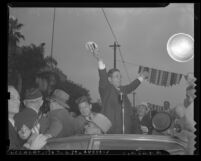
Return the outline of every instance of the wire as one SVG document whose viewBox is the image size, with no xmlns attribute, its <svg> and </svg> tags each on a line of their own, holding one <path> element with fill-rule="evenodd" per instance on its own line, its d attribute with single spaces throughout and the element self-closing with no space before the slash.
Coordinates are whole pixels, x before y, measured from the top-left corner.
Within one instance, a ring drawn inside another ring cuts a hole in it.
<svg viewBox="0 0 201 161">
<path fill-rule="evenodd" d="M 54 37 L 54 33 L 55 19 L 55 7 L 54 9 L 53 22 L 53 29 L 52 34 L 51 47 L 51 58 L 53 58 L 53 45 Z M 51 66 L 53 69 L 53 63 L 52 65 L 53 61 L 51 61 Z"/>
<path fill-rule="evenodd" d="M 108 25 L 109 25 L 110 30 L 118 46 L 118 44 L 119 44 L 116 36 L 109 21 L 105 12 L 103 8 L 101 8 L 103 13 Z M 121 57 L 122 63 L 126 72 L 129 82 L 130 83 L 131 82 L 130 79 L 128 71 L 126 67 L 126 65 L 121 51 L 120 48 L 119 49 L 118 47 L 119 51 Z"/>
<path fill-rule="evenodd" d="M 117 39 L 116 35 L 115 35 L 113 30 L 107 17 L 105 12 L 103 8 L 101 8 L 103 12 L 105 18 L 109 26 L 113 36 L 116 42 L 118 42 Z"/>
<path fill-rule="evenodd" d="M 143 66 L 132 62 L 125 61 L 123 57 L 123 55 L 120 48 L 118 48 L 119 50 L 120 55 L 121 59 L 122 60 L 118 60 L 116 61 L 121 61 L 123 65 L 127 75 L 129 82 L 131 82 L 130 79 L 128 71 L 126 67 L 126 64 L 130 64 L 136 66 Z M 103 8 L 101 8 L 105 17 L 106 20 L 109 26 L 113 36 L 117 44 L 118 46 L 119 44 L 117 38 L 111 26 L 109 21 Z M 181 74 L 184 76 L 186 76 L 186 74 L 178 73 Z"/>
</svg>

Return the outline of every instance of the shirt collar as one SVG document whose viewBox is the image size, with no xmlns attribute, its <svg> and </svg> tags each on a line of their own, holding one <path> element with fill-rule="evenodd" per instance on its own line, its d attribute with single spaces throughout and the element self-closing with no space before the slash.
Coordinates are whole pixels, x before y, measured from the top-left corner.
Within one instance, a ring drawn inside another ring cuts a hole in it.
<svg viewBox="0 0 201 161">
<path fill-rule="evenodd" d="M 28 108 L 32 109 L 33 110 L 38 114 L 39 112 L 40 111 L 30 106 Z"/>
</svg>

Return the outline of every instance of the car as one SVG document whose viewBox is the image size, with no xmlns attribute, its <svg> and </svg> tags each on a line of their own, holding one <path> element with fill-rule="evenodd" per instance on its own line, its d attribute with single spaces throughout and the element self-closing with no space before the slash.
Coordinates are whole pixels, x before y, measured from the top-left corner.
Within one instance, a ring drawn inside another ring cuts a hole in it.
<svg viewBox="0 0 201 161">
<path fill-rule="evenodd" d="M 179 139 L 171 136 L 159 135 L 149 135 L 129 134 L 103 134 L 99 135 L 80 135 L 62 138 L 53 138 L 49 139 L 47 144 L 45 148 L 48 150 L 112 150 L 117 150 L 116 153 L 119 153 L 126 150 L 134 150 L 138 151 L 145 150 L 162 150 L 166 153 L 172 155 L 184 155 L 186 150 L 187 144 L 186 142 Z"/>
</svg>

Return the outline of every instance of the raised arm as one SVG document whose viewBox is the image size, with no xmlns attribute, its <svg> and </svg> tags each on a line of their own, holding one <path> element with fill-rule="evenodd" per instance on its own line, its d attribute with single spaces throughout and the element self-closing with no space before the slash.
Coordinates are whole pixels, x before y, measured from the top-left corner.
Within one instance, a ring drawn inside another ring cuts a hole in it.
<svg viewBox="0 0 201 161">
<path fill-rule="evenodd" d="M 107 89 L 107 88 L 109 84 L 108 78 L 105 65 L 101 59 L 100 61 L 98 61 L 99 68 L 98 72 L 99 70 L 99 90 L 103 90 Z"/>
<path fill-rule="evenodd" d="M 129 84 L 121 87 L 123 89 L 120 89 L 124 92 L 122 93 L 128 94 L 135 90 L 141 83 L 141 82 L 147 78 L 149 73 L 146 71 L 144 72 L 136 79 Z"/>
<path fill-rule="evenodd" d="M 106 70 L 106 66 L 103 61 L 103 60 L 100 55 L 100 53 L 98 49 L 94 49 L 96 50 L 93 50 L 92 54 L 97 61 L 98 63 L 99 79 L 99 89 L 101 93 L 104 92 L 105 88 L 106 90 L 109 84 L 108 78 Z"/>
</svg>

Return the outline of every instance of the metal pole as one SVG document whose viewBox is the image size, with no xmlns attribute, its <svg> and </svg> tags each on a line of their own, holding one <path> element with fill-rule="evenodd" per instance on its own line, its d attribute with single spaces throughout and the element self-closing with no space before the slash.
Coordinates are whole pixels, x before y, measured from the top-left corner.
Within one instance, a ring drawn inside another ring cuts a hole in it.
<svg viewBox="0 0 201 161">
<path fill-rule="evenodd" d="M 54 33 L 55 19 L 55 8 L 54 8 L 53 21 L 53 28 L 52 35 L 51 48 L 51 58 L 53 58 L 53 45 L 54 37 Z M 51 60 L 51 66 L 53 69 L 53 62 Z"/>
<path fill-rule="evenodd" d="M 122 113 L 123 125 L 123 134 L 125 134 L 125 128 L 124 115 L 124 106 L 122 102 Z"/>
<path fill-rule="evenodd" d="M 124 115 L 124 103 L 123 94 L 124 93 L 120 92 L 120 99 L 122 111 L 122 131 L 123 135 L 125 132 L 125 128 Z"/>
</svg>

